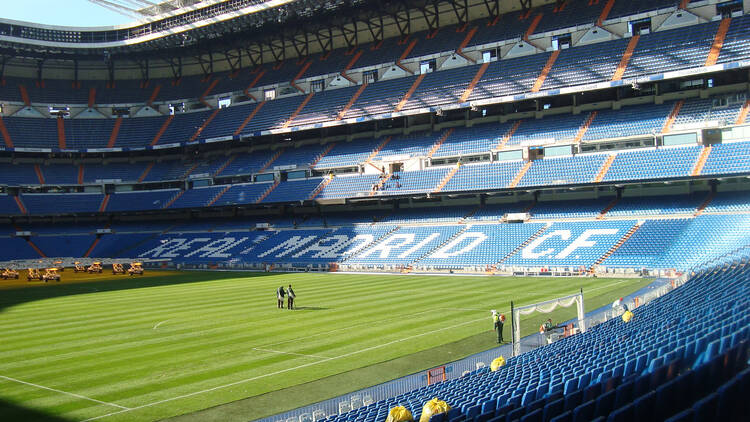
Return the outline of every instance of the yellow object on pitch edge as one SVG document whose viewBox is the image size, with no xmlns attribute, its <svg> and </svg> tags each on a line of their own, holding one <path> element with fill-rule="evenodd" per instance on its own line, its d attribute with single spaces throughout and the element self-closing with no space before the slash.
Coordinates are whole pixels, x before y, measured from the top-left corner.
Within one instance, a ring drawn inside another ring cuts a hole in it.
<svg viewBox="0 0 750 422">
<path fill-rule="evenodd" d="M 633 315 L 634 314 L 630 311 L 626 311 L 622 316 L 622 320 L 627 323 L 628 322 L 632 319 Z"/>
<path fill-rule="evenodd" d="M 506 362 L 503 356 L 500 356 L 492 361 L 491 364 L 490 368 L 492 372 L 496 371 L 498 368 L 504 366 Z"/>
<path fill-rule="evenodd" d="M 445 401 L 434 398 L 426 403 L 423 407 L 421 416 L 419 422 L 428 422 L 432 415 L 444 413 L 450 410 L 451 408 Z"/>
<path fill-rule="evenodd" d="M 390 409 L 386 422 L 413 422 L 413 417 L 410 411 L 403 406 L 397 406 Z"/>
</svg>

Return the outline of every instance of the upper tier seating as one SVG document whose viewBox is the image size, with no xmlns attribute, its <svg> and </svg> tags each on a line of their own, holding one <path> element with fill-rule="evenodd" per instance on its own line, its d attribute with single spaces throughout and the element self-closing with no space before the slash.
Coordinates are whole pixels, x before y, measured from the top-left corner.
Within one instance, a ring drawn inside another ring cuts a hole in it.
<svg viewBox="0 0 750 422">
<path fill-rule="evenodd" d="M 702 66 L 706 60 L 719 24 L 715 21 L 687 27 L 667 30 L 641 36 L 625 72 L 625 79 L 671 70 Z M 263 130 L 335 120 L 359 87 L 354 86 L 317 92 L 292 120 L 293 115 L 305 99 L 305 95 L 281 96 L 274 100 L 265 101 L 259 111 L 239 132 L 245 136 Z M 621 39 L 562 50 L 542 85 L 543 90 L 610 80 L 628 40 Z M 528 56 L 509 58 L 491 62 L 469 96 L 469 100 L 486 99 L 528 92 L 537 80 L 551 53 L 545 52 Z M 176 114 L 157 144 L 186 142 L 192 138 L 201 139 L 233 136 L 243 122 L 260 104 L 250 102 L 220 110 L 204 128 L 203 123 L 213 114 L 213 110 Z M 428 73 L 399 109 L 406 110 L 457 103 L 479 68 L 480 64 Z M 414 75 L 405 78 L 385 79 L 368 85 L 344 115 L 349 118 L 392 113 L 419 76 Z M 66 148 L 74 149 L 107 147 L 115 125 L 114 119 L 87 119 L 77 118 L 64 120 Z M 13 145 L 21 147 L 54 147 L 58 145 L 57 124 L 51 119 L 5 117 Z M 152 143 L 167 117 L 124 118 L 113 147 L 147 146 Z M 123 89 L 142 91 L 147 98 L 157 85 L 161 87 L 157 99 L 198 97 L 210 86 L 212 78 L 189 76 L 176 85 L 168 81 L 151 81 L 148 88 L 133 87 L 133 81 L 122 83 Z M 747 40 L 749 17 L 732 18 L 726 40 L 718 58 L 720 63 L 746 58 L 750 51 Z M 302 65 L 287 61 L 280 70 L 267 69 L 258 84 L 273 80 L 290 81 Z M 0 98 L 11 100 L 15 99 L 18 85 L 34 85 L 24 81 L 11 78 L 0 91 Z M 243 91 L 254 77 L 248 70 L 233 79 L 223 75 L 214 76 L 221 82 L 237 81 L 236 91 Z M 482 24 L 472 40 L 481 40 L 483 31 L 494 32 L 499 25 L 487 27 Z M 442 37 L 455 38 L 449 27 L 438 32 L 439 37 L 429 40 L 419 40 L 416 45 Z M 604 137 L 595 130 L 589 130 L 584 140 Z M 608 137 L 629 135 L 612 126 Z M 88 90 L 70 89 L 72 101 L 79 101 L 75 94 Z M 373 55 L 378 51 L 364 49 L 363 57 Z M 731 115 L 718 114 L 717 119 L 731 120 Z M 656 124 L 649 128 L 659 132 L 660 125 Z M 63 98 L 55 104 L 69 103 Z M 196 90 L 189 96 L 184 90 Z M 592 9 L 579 5 L 572 8 Z M 548 14 L 542 13 L 542 24 Z M 528 22 L 514 21 L 526 26 Z M 326 63 L 318 59 L 315 64 Z"/>
</svg>

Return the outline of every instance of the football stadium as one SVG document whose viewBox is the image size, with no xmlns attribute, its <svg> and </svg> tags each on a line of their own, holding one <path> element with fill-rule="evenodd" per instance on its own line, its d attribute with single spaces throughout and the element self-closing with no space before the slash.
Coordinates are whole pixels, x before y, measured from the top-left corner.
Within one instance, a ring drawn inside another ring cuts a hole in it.
<svg viewBox="0 0 750 422">
<path fill-rule="evenodd" d="M 0 399 L 1 421 L 98 421 L 429 422 L 742 421 L 750 419 L 750 37 L 750 0 L 90 0 L 91 5 L 129 16 L 125 25 L 72 27 L 0 18 Z"/>
</svg>

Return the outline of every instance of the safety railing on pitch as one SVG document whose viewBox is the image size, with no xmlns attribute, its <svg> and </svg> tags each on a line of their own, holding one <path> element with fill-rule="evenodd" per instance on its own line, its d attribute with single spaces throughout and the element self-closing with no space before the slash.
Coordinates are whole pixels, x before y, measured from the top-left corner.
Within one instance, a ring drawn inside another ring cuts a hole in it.
<svg viewBox="0 0 750 422">
<path fill-rule="evenodd" d="M 467 373 L 489 365 L 498 356 L 512 357 L 512 343 L 503 345 L 436 368 L 410 375 L 344 395 L 273 416 L 257 420 L 259 422 L 307 422 L 320 420 L 330 416 L 345 412 L 418 389 L 437 382 L 459 378 Z M 623 298 L 623 303 L 630 310 L 644 305 L 684 284 L 687 280 L 687 275 L 677 278 L 663 278 L 657 279 L 647 287 Z M 591 327 L 621 316 L 625 311 L 625 307 L 613 308 L 609 304 L 587 314 L 584 319 L 586 327 Z M 520 352 L 524 353 L 549 344 L 545 336 L 538 334 L 533 334 L 522 338 L 520 342 Z M 488 326 L 491 321 L 488 316 Z"/>
</svg>

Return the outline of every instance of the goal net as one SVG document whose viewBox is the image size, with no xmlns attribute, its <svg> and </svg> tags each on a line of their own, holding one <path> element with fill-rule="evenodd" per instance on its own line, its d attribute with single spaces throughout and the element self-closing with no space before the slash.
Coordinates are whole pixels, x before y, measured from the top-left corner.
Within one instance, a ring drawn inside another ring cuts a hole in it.
<svg viewBox="0 0 750 422">
<path fill-rule="evenodd" d="M 512 315 L 512 330 L 513 356 L 518 356 L 521 352 L 521 316 L 530 315 L 534 313 L 539 313 L 548 314 L 559 308 L 566 308 L 575 305 L 577 309 L 577 321 L 576 325 L 579 332 L 585 332 L 585 320 L 583 292 L 572 295 L 558 298 L 546 301 L 519 307 L 514 307 L 511 301 Z M 545 336 L 548 340 L 551 334 L 549 331 Z"/>
</svg>

